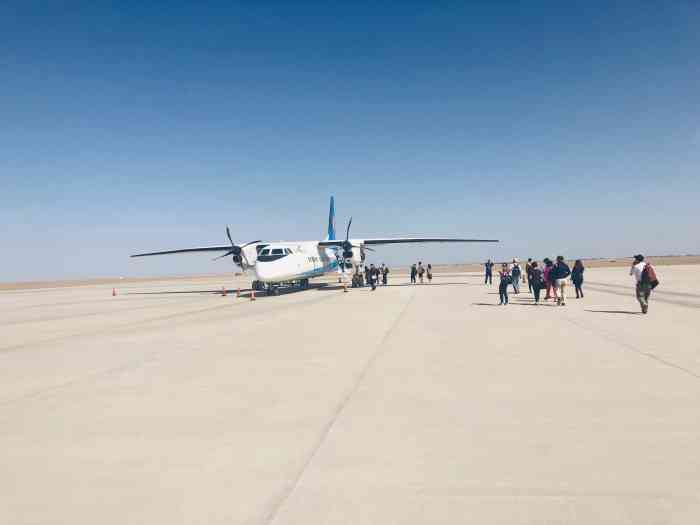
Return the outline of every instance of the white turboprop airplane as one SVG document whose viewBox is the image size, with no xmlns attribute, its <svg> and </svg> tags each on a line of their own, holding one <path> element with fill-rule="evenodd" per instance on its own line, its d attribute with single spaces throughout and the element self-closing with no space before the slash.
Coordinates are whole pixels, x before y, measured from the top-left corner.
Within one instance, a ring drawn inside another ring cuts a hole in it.
<svg viewBox="0 0 700 525">
<path fill-rule="evenodd" d="M 244 272 L 252 269 L 257 277 L 252 286 L 255 290 L 266 289 L 272 294 L 276 294 L 280 285 L 290 284 L 306 288 L 310 278 L 318 277 L 331 272 L 345 274 L 347 269 L 356 272 L 365 260 L 366 250 L 372 250 L 372 246 L 378 245 L 412 243 L 447 243 L 500 242 L 492 239 L 436 238 L 432 237 L 418 238 L 392 238 L 350 239 L 349 235 L 352 218 L 348 222 L 345 239 L 339 241 L 335 236 L 335 221 L 334 198 L 331 196 L 326 239 L 319 241 L 281 241 L 273 242 L 253 241 L 242 244 L 234 244 L 228 226 L 226 230 L 230 245 L 201 247 L 136 254 L 130 257 L 138 257 L 198 252 L 226 252 L 213 260 L 231 256 L 233 261 Z"/>
</svg>

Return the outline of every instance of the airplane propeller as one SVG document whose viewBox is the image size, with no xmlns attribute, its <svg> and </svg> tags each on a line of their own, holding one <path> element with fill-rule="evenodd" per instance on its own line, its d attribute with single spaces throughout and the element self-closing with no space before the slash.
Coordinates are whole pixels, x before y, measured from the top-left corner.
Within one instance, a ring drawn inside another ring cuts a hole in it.
<svg viewBox="0 0 700 525">
<path fill-rule="evenodd" d="M 230 228 L 226 225 L 226 233 L 231 245 L 231 250 L 222 255 L 215 258 L 212 260 L 217 260 L 228 256 L 232 256 L 234 262 L 240 265 L 244 269 L 250 265 L 246 255 L 243 249 L 248 246 L 254 244 L 261 242 L 260 240 L 253 241 L 240 245 L 236 245 L 233 241 L 230 232 Z"/>
</svg>

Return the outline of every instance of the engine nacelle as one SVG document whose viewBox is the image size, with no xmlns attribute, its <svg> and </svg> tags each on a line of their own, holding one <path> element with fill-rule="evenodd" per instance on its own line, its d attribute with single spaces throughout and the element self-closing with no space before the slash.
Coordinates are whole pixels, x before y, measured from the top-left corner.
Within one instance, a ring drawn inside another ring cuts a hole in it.
<svg viewBox="0 0 700 525">
<path fill-rule="evenodd" d="M 341 254 L 341 259 L 345 266 L 346 271 L 351 271 L 364 263 L 365 257 L 364 250 L 354 247 L 350 250 L 344 250 Z"/>
</svg>

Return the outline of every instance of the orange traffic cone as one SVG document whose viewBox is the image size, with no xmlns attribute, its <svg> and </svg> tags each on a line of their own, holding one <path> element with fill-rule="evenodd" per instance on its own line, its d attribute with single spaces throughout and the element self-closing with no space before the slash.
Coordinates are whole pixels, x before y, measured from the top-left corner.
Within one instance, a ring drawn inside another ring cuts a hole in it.
<svg viewBox="0 0 700 525">
<path fill-rule="evenodd" d="M 113 297 L 117 295 L 116 293 L 116 289 L 114 288 L 113 287 L 112 294 Z"/>
<path fill-rule="evenodd" d="M 250 299 L 251 301 L 255 301 L 256 299 L 255 294 L 255 290 L 252 290 L 251 292 Z"/>
<path fill-rule="evenodd" d="M 224 298 L 227 294 L 225 286 L 222 286 L 222 295 Z"/>
</svg>

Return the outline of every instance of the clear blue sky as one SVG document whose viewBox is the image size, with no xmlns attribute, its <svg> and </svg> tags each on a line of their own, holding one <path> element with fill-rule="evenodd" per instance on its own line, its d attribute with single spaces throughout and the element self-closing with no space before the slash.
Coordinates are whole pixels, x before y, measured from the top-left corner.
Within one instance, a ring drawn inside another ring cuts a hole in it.
<svg viewBox="0 0 700 525">
<path fill-rule="evenodd" d="M 353 235 L 427 234 L 498 237 L 502 245 L 384 249 L 376 260 L 402 265 L 416 258 L 440 262 L 564 254 L 568 256 L 617 256 L 635 253 L 700 253 L 700 30 L 700 5 L 696 2 L 585 2 L 567 8 L 568 3 L 328 2 L 108 2 L 83 3 L 5 2 L 0 7 L 0 280 L 229 271 L 231 264 L 202 255 L 130 260 L 133 252 L 225 243 L 226 223 L 238 239 L 311 239 L 323 236 L 329 195 L 335 194 L 339 226 L 353 214 Z"/>
</svg>

